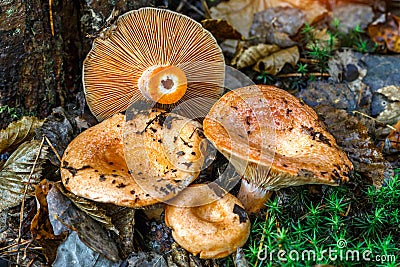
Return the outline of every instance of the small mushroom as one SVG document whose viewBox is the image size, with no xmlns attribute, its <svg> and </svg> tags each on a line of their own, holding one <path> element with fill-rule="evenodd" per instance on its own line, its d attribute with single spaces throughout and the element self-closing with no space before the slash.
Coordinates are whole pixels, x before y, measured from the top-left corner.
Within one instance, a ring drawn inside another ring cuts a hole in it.
<svg viewBox="0 0 400 267">
<path fill-rule="evenodd" d="M 204 117 L 211 106 L 221 94 L 224 80 L 224 57 L 214 37 L 197 22 L 186 16 L 169 10 L 153 8 L 144 8 L 128 12 L 118 18 L 117 23 L 108 30 L 108 34 L 95 39 L 91 50 L 88 54 L 83 65 L 83 79 L 84 89 L 88 105 L 95 116 L 100 120 L 107 118 L 116 113 L 124 111 L 134 102 L 138 100 L 146 100 L 173 107 L 181 104 L 186 111 L 194 109 Z M 185 105 L 185 100 L 208 97 L 209 101 L 196 101 L 197 105 Z"/>
<path fill-rule="evenodd" d="M 243 175 L 242 184 L 238 197 L 242 202 L 248 212 L 258 211 L 269 197 L 268 190 L 307 184 L 318 184 L 337 185 L 347 180 L 354 167 L 345 153 L 339 148 L 333 136 L 329 133 L 312 108 L 285 91 L 272 86 L 259 85 L 240 88 L 229 92 L 216 102 L 203 122 L 204 134 L 215 146 L 218 150 L 228 158 L 238 172 Z"/>
<path fill-rule="evenodd" d="M 159 189 L 170 182 L 174 187 L 165 194 L 154 190 L 147 190 L 142 183 L 132 177 L 132 173 L 139 170 L 129 168 L 125 160 L 126 153 L 139 163 L 147 163 L 145 158 L 141 158 L 141 154 L 135 155 L 124 145 L 124 141 L 125 115 L 117 114 L 111 117 L 81 133 L 69 144 L 63 155 L 61 165 L 61 176 L 64 187 L 75 194 L 95 201 L 136 208 L 151 205 L 173 197 L 189 184 L 198 175 L 198 171 L 191 168 L 174 172 L 175 176 L 149 177 L 153 186 Z M 160 172 L 171 168 L 172 164 L 164 159 L 165 153 L 159 141 L 162 137 L 155 139 L 150 137 L 145 139 L 142 147 L 150 156 L 151 160 L 159 160 L 158 164 Z M 192 151 L 198 151 L 202 139 L 193 133 Z M 180 119 L 178 114 L 171 119 L 171 125 L 176 126 L 175 120 Z M 191 161 L 186 154 L 179 158 L 186 162 Z M 200 152 L 196 158 L 201 162 L 202 157 Z M 157 126 L 159 131 L 162 132 L 162 126 Z M 181 135 L 176 135 L 180 140 Z M 200 126 L 197 124 L 192 128 Z M 189 153 L 190 157 L 195 157 Z M 147 116 L 144 123 L 148 120 Z M 188 127 L 192 124 L 187 123 Z"/>
<path fill-rule="evenodd" d="M 248 216 L 239 200 L 231 194 L 225 192 L 224 195 L 217 200 L 205 205 L 196 206 L 196 202 L 202 203 L 201 198 L 207 198 L 207 195 L 194 195 L 190 193 L 192 187 L 201 186 L 196 184 L 191 186 L 184 190 L 174 199 L 176 203 L 190 203 L 193 205 L 183 206 L 167 205 L 165 211 L 165 222 L 172 230 L 172 235 L 175 241 L 185 249 L 195 255 L 199 254 L 199 258 L 222 258 L 236 251 L 237 248 L 243 246 L 247 240 L 250 233 L 250 222 Z"/>
</svg>

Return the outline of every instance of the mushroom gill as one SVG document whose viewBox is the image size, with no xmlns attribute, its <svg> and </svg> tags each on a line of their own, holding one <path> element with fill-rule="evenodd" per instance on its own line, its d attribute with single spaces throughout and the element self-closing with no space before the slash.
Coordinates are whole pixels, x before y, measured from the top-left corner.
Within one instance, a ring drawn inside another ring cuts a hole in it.
<svg viewBox="0 0 400 267">
<path fill-rule="evenodd" d="M 182 114 L 187 114 L 191 117 L 204 117 L 213 104 L 221 94 L 224 80 L 224 60 L 223 55 L 214 37 L 197 22 L 186 16 L 172 11 L 154 8 L 143 8 L 128 12 L 118 18 L 116 25 L 106 37 L 99 37 L 94 40 L 93 46 L 86 58 L 83 65 L 83 79 L 84 89 L 88 105 L 95 116 L 100 120 L 107 118 L 116 113 L 124 111 L 134 102 L 138 100 L 145 100 L 158 103 L 163 108 L 173 108 L 179 105 L 182 109 Z M 185 103 L 187 99 L 203 98 L 203 101 L 197 101 L 195 106 L 191 103 Z"/>
</svg>

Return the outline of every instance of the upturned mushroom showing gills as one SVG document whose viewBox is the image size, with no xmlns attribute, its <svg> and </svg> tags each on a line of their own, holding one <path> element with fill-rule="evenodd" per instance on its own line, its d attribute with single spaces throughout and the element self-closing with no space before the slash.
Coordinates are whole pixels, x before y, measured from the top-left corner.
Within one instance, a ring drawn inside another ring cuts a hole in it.
<svg viewBox="0 0 400 267">
<path fill-rule="evenodd" d="M 257 211 L 264 205 L 269 190 L 306 184 L 318 184 L 337 185 L 348 180 L 353 168 L 352 164 L 345 153 L 338 146 L 333 136 L 329 133 L 312 108 L 285 91 L 272 86 L 260 85 L 240 88 L 229 92 L 216 102 L 203 122 L 204 134 L 216 147 L 234 165 L 237 172 L 243 175 L 242 184 L 238 196 L 249 213 Z M 274 130 L 265 127 L 265 120 L 269 122 L 272 115 Z"/>
<path fill-rule="evenodd" d="M 238 199 L 229 193 L 224 192 L 220 198 L 206 205 L 186 207 L 167 205 L 165 211 L 165 222 L 172 230 L 172 235 L 175 241 L 182 247 L 195 255 L 199 255 L 200 258 L 220 258 L 225 257 L 234 252 L 239 247 L 243 246 L 247 240 L 250 233 L 250 221 L 242 205 Z M 188 194 L 184 192 L 194 186 L 202 186 L 197 184 L 189 187 L 181 192 L 176 198 L 176 202 L 191 203 L 196 203 L 196 197 L 198 202 L 205 202 L 199 199 L 208 196 Z"/>
<path fill-rule="evenodd" d="M 169 10 L 153 8 L 144 8 L 131 11 L 119 17 L 115 25 L 111 26 L 105 34 L 95 39 L 91 50 L 88 54 L 83 65 L 83 80 L 85 96 L 89 107 L 94 115 L 100 120 L 107 118 L 116 113 L 125 111 L 132 103 L 138 100 L 146 100 L 157 104 L 164 108 L 173 108 L 179 104 L 182 109 L 182 115 L 187 113 L 191 116 L 204 117 L 213 104 L 221 94 L 224 80 L 224 60 L 223 55 L 214 37 L 197 22 L 186 16 Z M 190 104 L 185 104 L 185 100 L 203 98 L 194 105 Z"/>
</svg>

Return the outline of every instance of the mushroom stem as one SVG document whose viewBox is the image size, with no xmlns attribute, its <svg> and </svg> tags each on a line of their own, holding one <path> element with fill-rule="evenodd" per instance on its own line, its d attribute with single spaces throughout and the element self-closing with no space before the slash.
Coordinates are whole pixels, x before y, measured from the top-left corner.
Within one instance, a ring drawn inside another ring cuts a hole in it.
<svg viewBox="0 0 400 267">
<path fill-rule="evenodd" d="M 272 194 L 272 191 L 265 190 L 258 188 L 244 179 L 242 179 L 241 184 L 241 186 L 238 194 L 237 197 L 241 202 L 243 205 L 247 213 L 254 213 L 260 211 L 264 206 L 265 202 L 269 199 Z"/>
<path fill-rule="evenodd" d="M 181 99 L 186 92 L 187 86 L 187 81 L 185 73 L 179 68 L 175 66 L 165 66 L 155 65 L 147 69 L 138 80 L 138 87 L 143 95 L 148 99 L 162 104 L 172 104 L 176 102 Z"/>
</svg>

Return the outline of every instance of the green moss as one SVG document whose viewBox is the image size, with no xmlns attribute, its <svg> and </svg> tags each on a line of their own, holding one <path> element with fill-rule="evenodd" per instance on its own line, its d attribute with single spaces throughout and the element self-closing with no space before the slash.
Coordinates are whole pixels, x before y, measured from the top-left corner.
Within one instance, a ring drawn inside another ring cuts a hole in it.
<svg viewBox="0 0 400 267">
<path fill-rule="evenodd" d="M 395 266 L 400 262 L 400 220 L 399 216 L 400 208 L 400 184 L 399 169 L 397 174 L 380 189 L 372 187 L 361 188 L 356 183 L 341 187 L 323 187 L 322 195 L 318 196 L 309 193 L 306 186 L 285 190 L 267 203 L 267 209 L 264 220 L 259 219 L 253 224 L 251 235 L 245 249 L 246 256 L 252 266 L 310 266 L 316 264 L 331 264 L 343 266 Z"/>
</svg>

